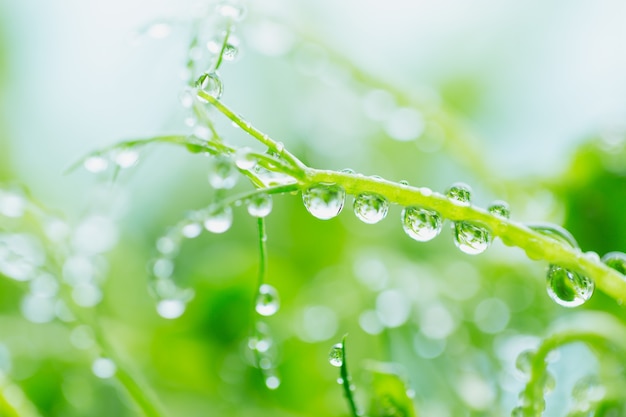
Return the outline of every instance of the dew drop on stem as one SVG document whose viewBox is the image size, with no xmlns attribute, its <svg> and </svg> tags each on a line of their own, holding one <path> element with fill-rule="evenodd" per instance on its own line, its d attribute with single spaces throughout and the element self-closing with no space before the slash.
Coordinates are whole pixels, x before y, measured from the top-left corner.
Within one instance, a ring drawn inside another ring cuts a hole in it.
<svg viewBox="0 0 626 417">
<path fill-rule="evenodd" d="M 254 168 L 257 164 L 257 159 L 252 153 L 252 151 L 248 148 L 241 148 L 236 151 L 235 156 L 235 163 L 238 168 L 244 170 L 250 170 Z"/>
<path fill-rule="evenodd" d="M 354 201 L 353 207 L 356 217 L 365 223 L 369 224 L 373 224 L 377 223 L 385 218 L 388 212 L 389 204 L 385 198 L 376 194 L 363 193 L 357 196 Z"/>
<path fill-rule="evenodd" d="M 454 236 L 454 243 L 464 253 L 472 255 L 476 255 L 485 251 L 491 245 L 491 235 L 487 229 L 469 222 L 463 221 L 458 221 L 453 224 Z"/>
<path fill-rule="evenodd" d="M 331 349 L 329 353 L 329 363 L 333 366 L 337 367 L 341 367 L 343 364 L 343 344 L 341 343 L 337 343 L 331 347 Z"/>
<path fill-rule="evenodd" d="M 210 185 L 216 189 L 231 189 L 236 185 L 238 177 L 238 172 L 236 167 L 230 159 L 226 157 L 217 157 L 212 162 L 209 170 L 208 179 Z"/>
<path fill-rule="evenodd" d="M 209 210 L 207 215 L 204 220 L 204 226 L 207 231 L 214 233 L 223 233 L 227 231 L 231 226 L 233 221 L 233 217 L 232 210 L 229 205 L 224 207 L 216 207 Z"/>
<path fill-rule="evenodd" d="M 223 84 L 217 72 L 203 73 L 198 79 L 196 83 L 196 87 L 215 99 L 219 99 L 222 95 L 223 91 Z M 199 100 L 206 103 L 207 101 L 198 95 Z"/>
<path fill-rule="evenodd" d="M 498 217 L 505 219 L 510 219 L 510 209 L 508 203 L 498 200 L 491 203 L 488 207 L 488 212 Z"/>
<path fill-rule="evenodd" d="M 626 276 L 626 254 L 621 252 L 609 252 L 603 256 L 601 260 L 609 267 Z"/>
<path fill-rule="evenodd" d="M 524 350 L 517 356 L 515 364 L 516 368 L 522 373 L 526 375 L 530 375 L 532 365 L 532 361 L 535 354 L 535 350 Z"/>
<path fill-rule="evenodd" d="M 222 55 L 223 60 L 231 62 L 235 60 L 237 57 L 239 52 L 238 47 L 231 43 L 227 43 L 224 47 L 224 49 Z"/>
<path fill-rule="evenodd" d="M 547 287 L 548 295 L 558 304 L 565 307 L 576 307 L 581 305 L 587 301 L 592 296 L 595 286 L 593 281 L 589 278 L 583 275 L 556 265 L 550 265 L 547 276 Z"/>
<path fill-rule="evenodd" d="M 442 231 L 443 220 L 441 216 L 438 212 L 418 207 L 412 206 L 410 207 L 405 207 L 401 213 L 403 229 L 408 236 L 417 241 L 426 242 L 436 237 Z"/>
<path fill-rule="evenodd" d="M 248 203 L 247 208 L 248 212 L 251 216 L 260 218 L 268 216 L 272 210 L 272 200 L 271 196 L 265 193 L 261 193 L 253 196 L 248 199 Z"/>
<path fill-rule="evenodd" d="M 268 284 L 262 284 L 259 288 L 255 306 L 255 309 L 257 313 L 263 316 L 272 316 L 279 310 L 280 306 L 280 302 L 277 290 L 272 286 Z"/>
<path fill-rule="evenodd" d="M 469 206 L 471 201 L 471 189 L 469 185 L 460 182 L 454 184 L 447 190 L 446 195 L 450 201 L 457 205 L 464 206 Z"/>
<path fill-rule="evenodd" d="M 336 217 L 342 210 L 345 200 L 345 191 L 341 186 L 333 185 L 319 184 L 309 188 L 302 193 L 303 202 L 307 210 L 315 217 L 322 220 L 327 220 Z"/>
</svg>

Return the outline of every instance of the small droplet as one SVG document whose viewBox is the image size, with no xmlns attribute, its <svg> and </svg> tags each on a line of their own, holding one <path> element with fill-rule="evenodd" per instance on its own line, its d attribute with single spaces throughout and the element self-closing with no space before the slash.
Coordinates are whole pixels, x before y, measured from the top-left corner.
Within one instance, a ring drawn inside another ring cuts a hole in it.
<svg viewBox="0 0 626 417">
<path fill-rule="evenodd" d="M 455 183 L 450 187 L 446 193 L 446 196 L 455 204 L 462 206 L 469 206 L 471 201 L 471 188 L 467 184 L 461 183 Z"/>
<path fill-rule="evenodd" d="M 366 223 L 371 224 L 377 223 L 385 218 L 388 212 L 389 204 L 385 198 L 376 194 L 365 194 L 365 193 L 357 196 L 354 201 L 353 206 L 354 212 L 357 218 Z"/>
<path fill-rule="evenodd" d="M 166 319 L 174 319 L 180 317 L 185 311 L 186 307 L 185 303 L 181 300 L 175 299 L 165 299 L 158 302 L 157 307 L 157 313 L 162 317 Z"/>
<path fill-rule="evenodd" d="M 231 189 L 237 184 L 238 174 L 236 167 L 230 159 L 225 157 L 218 157 L 213 160 L 208 175 L 208 180 L 211 186 L 216 189 Z"/>
<path fill-rule="evenodd" d="M 213 98 L 218 99 L 222 96 L 223 90 L 223 85 L 221 80 L 219 76 L 215 71 L 211 73 L 205 73 L 201 75 L 198 79 L 196 83 L 197 88 Z M 205 99 L 198 95 L 198 99 L 203 102 L 207 102 Z"/>
<path fill-rule="evenodd" d="M 343 344 L 341 343 L 337 343 L 331 347 L 331 349 L 329 353 L 329 363 L 333 366 L 337 367 L 341 367 L 343 364 Z"/>
<path fill-rule="evenodd" d="M 408 186 L 410 185 L 409 182 L 410 181 L 404 180 L 400 180 L 399 183 L 400 184 L 404 186 Z"/>
<path fill-rule="evenodd" d="M 155 260 L 153 266 L 153 273 L 155 277 L 163 279 L 170 278 L 174 270 L 174 264 L 171 259 L 164 258 L 160 258 Z"/>
<path fill-rule="evenodd" d="M 170 255 L 174 253 L 177 249 L 177 245 L 175 241 L 171 238 L 167 236 L 163 236 L 158 239 L 156 243 L 157 250 L 161 253 L 165 255 Z"/>
<path fill-rule="evenodd" d="M 403 229 L 408 236 L 415 240 L 423 242 L 428 241 L 436 237 L 441 232 L 443 223 L 442 217 L 438 212 L 418 207 L 405 207 L 402 212 L 402 217 Z"/>
<path fill-rule="evenodd" d="M 489 213 L 501 218 L 506 219 L 510 219 L 510 209 L 508 203 L 499 200 L 491 203 L 488 208 Z"/>
<path fill-rule="evenodd" d="M 530 375 L 532 364 L 533 358 L 535 354 L 535 350 L 524 350 L 517 356 L 515 364 L 516 368 L 521 372 L 526 375 Z"/>
<path fill-rule="evenodd" d="M 568 307 L 574 307 L 579 306 L 586 302 L 592 296 L 595 286 L 593 281 L 589 278 L 583 275 L 556 265 L 550 265 L 547 276 L 547 290 L 550 297 L 561 306 Z"/>
<path fill-rule="evenodd" d="M 207 216 L 204 221 L 204 226 L 207 231 L 214 233 L 223 233 L 227 231 L 231 226 L 233 221 L 233 217 L 232 210 L 229 205 L 224 207 L 216 207 L 210 210 Z"/>
<path fill-rule="evenodd" d="M 467 222 L 462 221 L 460 222 L 455 222 L 453 226 L 454 230 L 454 241 L 457 247 L 463 252 L 467 254 L 474 255 L 482 253 L 490 246 L 491 240 L 491 235 L 486 228 Z"/>
<path fill-rule="evenodd" d="M 269 375 L 265 380 L 265 384 L 268 389 L 273 390 L 277 389 L 280 385 L 281 382 L 279 378 L 275 375 Z"/>
<path fill-rule="evenodd" d="M 543 235 L 551 238 L 554 240 L 567 244 L 573 248 L 578 248 L 579 246 L 577 242 L 571 233 L 562 227 L 555 224 L 547 223 L 531 223 L 526 226 Z"/>
<path fill-rule="evenodd" d="M 614 269 L 623 275 L 626 275 L 626 254 L 621 252 L 609 252 L 602 257 L 602 261 L 608 266 L 613 269 Z"/>
<path fill-rule="evenodd" d="M 257 161 L 256 157 L 252 153 L 252 151 L 248 148 L 242 148 L 237 150 L 235 154 L 235 163 L 237 167 L 243 170 L 251 170 L 257 165 Z"/>
<path fill-rule="evenodd" d="M 547 371 L 542 375 L 541 381 L 540 381 L 543 386 L 543 393 L 546 394 L 553 392 L 556 386 L 556 380 L 553 374 Z"/>
<path fill-rule="evenodd" d="M 137 151 L 133 149 L 127 148 L 129 149 L 123 149 L 116 153 L 115 152 L 114 160 L 117 165 L 121 168 L 127 168 L 131 167 L 137 163 L 139 159 L 139 155 Z"/>
<path fill-rule="evenodd" d="M 226 61 L 232 62 L 233 61 L 237 58 L 239 50 L 238 49 L 234 44 L 228 43 L 224 46 L 223 54 L 222 52 L 222 58 Z"/>
<path fill-rule="evenodd" d="M 279 309 L 280 305 L 280 301 L 278 295 L 278 291 L 272 286 L 268 284 L 262 284 L 259 289 L 256 301 L 255 309 L 257 313 L 263 316 L 271 316 L 275 314 Z"/>
<path fill-rule="evenodd" d="M 193 238 L 198 237 L 201 233 L 202 229 L 201 225 L 195 222 L 191 222 L 186 224 L 181 228 L 181 234 L 186 238 Z"/>
<path fill-rule="evenodd" d="M 108 159 L 102 156 L 98 155 L 94 155 L 87 158 L 83 163 L 84 168 L 88 171 L 92 173 L 98 173 L 106 171 L 109 165 Z"/>
<path fill-rule="evenodd" d="M 231 2 L 223 2 L 217 5 L 216 9 L 219 15 L 223 17 L 231 19 L 235 21 L 241 21 L 244 17 L 246 12 L 245 8 L 241 5 L 235 4 Z"/>
<path fill-rule="evenodd" d="M 284 151 L 285 147 L 285 146 L 283 142 L 276 142 L 276 151 L 280 154 Z"/>
<path fill-rule="evenodd" d="M 345 200 L 345 190 L 341 187 L 337 185 L 331 185 L 321 184 L 313 186 L 302 192 L 303 203 L 310 214 L 319 219 L 326 220 L 336 217 L 342 210 Z"/>
<path fill-rule="evenodd" d="M 248 212 L 251 216 L 260 218 L 268 216 L 272 210 L 272 199 L 270 195 L 263 193 L 252 196 L 248 199 L 248 203 L 247 208 Z"/>
<path fill-rule="evenodd" d="M 106 379 L 110 378 L 114 376 L 117 370 L 116 364 L 112 360 L 108 358 L 101 357 L 93 361 L 92 366 L 92 371 L 97 378 Z"/>
<path fill-rule="evenodd" d="M 340 171 L 341 173 L 350 174 L 355 174 L 355 171 L 354 170 L 349 168 L 345 168 Z"/>
</svg>

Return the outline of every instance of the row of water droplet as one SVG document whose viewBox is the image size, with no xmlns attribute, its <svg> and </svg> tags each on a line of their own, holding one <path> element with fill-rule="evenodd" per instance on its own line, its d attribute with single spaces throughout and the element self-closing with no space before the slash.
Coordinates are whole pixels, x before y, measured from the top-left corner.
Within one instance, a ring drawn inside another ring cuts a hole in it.
<svg viewBox="0 0 626 417">
<path fill-rule="evenodd" d="M 550 265 L 547 274 L 547 290 L 550 297 L 561 306 L 572 307 L 581 305 L 591 297 L 595 286 L 593 281 L 577 272 L 555 265 Z M 334 184 L 317 184 L 303 191 L 302 197 L 305 208 L 315 217 L 324 220 L 332 219 L 340 213 L 345 203 L 346 193 L 341 186 Z M 401 215 L 403 229 L 408 236 L 416 241 L 425 242 L 431 240 L 440 234 L 443 227 L 444 220 L 440 213 L 431 209 L 417 206 L 408 206 L 403 209 Z M 455 245 L 463 252 L 472 255 L 480 254 L 488 248 L 492 241 L 492 234 L 485 226 L 469 221 L 455 221 L 452 225 Z M 366 223 L 373 224 L 382 220 L 388 215 L 389 203 L 385 197 L 372 193 L 361 193 L 354 198 L 353 209 L 357 218 Z M 576 241 L 564 228 L 550 224 L 529 225 L 534 231 L 578 249 Z M 461 206 L 469 206 L 471 202 L 471 188 L 465 184 L 457 183 L 448 188 L 446 195 L 452 203 Z M 601 260 L 622 274 L 626 274 L 626 254 L 612 251 Z M 506 220 L 511 216 L 508 204 L 502 201 L 495 201 L 487 209 L 493 215 Z M 418 190 L 425 196 L 432 196 L 432 191 L 426 187 Z M 346 173 L 354 173 L 347 169 Z M 408 185 L 405 181 L 401 185 Z"/>
</svg>

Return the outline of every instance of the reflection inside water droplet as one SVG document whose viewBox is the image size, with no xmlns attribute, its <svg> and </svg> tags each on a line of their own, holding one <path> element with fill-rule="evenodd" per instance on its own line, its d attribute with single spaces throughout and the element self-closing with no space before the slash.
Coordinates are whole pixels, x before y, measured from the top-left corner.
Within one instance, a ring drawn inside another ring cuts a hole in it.
<svg viewBox="0 0 626 417">
<path fill-rule="evenodd" d="M 277 290 L 272 286 L 268 284 L 262 284 L 259 289 L 256 302 L 255 308 L 257 313 L 263 316 L 269 316 L 274 315 L 278 311 L 280 306 L 280 302 Z"/>
<path fill-rule="evenodd" d="M 583 304 L 592 296 L 595 286 L 593 281 L 589 278 L 576 272 L 566 269 L 556 265 L 550 265 L 547 276 L 547 290 L 550 297 L 561 306 L 568 307 L 575 307 Z"/>
<path fill-rule="evenodd" d="M 491 241 L 491 235 L 486 228 L 467 222 L 461 221 L 453 223 L 455 245 L 463 252 L 472 255 L 483 253 L 490 245 Z"/>
<path fill-rule="evenodd" d="M 404 208 L 401 215 L 403 228 L 406 234 L 413 239 L 422 242 L 428 241 L 436 237 L 442 231 L 443 220 L 440 214 L 434 211 L 414 206 Z"/>
<path fill-rule="evenodd" d="M 248 212 L 251 216 L 260 218 L 268 216 L 272 210 L 272 199 L 270 195 L 263 193 L 252 196 L 248 199 L 248 203 L 247 208 Z"/>
<path fill-rule="evenodd" d="M 355 199 L 353 205 L 354 212 L 357 218 L 368 224 L 373 224 L 383 220 L 386 216 L 388 211 L 389 205 L 388 201 L 383 197 L 376 194 L 360 194 Z"/>
<path fill-rule="evenodd" d="M 467 184 L 461 183 L 455 183 L 450 187 L 446 193 L 446 196 L 455 204 L 462 206 L 469 206 L 471 201 L 471 188 Z"/>
<path fill-rule="evenodd" d="M 343 188 L 337 185 L 328 185 L 320 184 L 309 188 L 302 193 L 303 202 L 306 208 L 311 214 L 319 219 L 327 220 L 337 216 L 342 209 L 345 201 L 345 192 Z"/>
<path fill-rule="evenodd" d="M 216 207 L 209 209 L 208 213 L 205 218 L 204 222 L 204 226 L 207 231 L 218 234 L 226 232 L 231 226 L 233 221 L 233 217 L 232 210 L 229 205 L 224 207 Z"/>
</svg>

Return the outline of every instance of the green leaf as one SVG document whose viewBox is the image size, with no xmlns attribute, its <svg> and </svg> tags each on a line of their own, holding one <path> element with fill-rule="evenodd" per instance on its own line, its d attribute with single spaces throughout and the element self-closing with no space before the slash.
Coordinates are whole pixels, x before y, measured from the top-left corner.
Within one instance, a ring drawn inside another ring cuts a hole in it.
<svg viewBox="0 0 626 417">
<path fill-rule="evenodd" d="M 373 363 L 367 366 L 372 376 L 372 394 L 369 411 L 368 415 L 372 417 L 417 417 L 413 401 L 408 393 L 409 391 L 404 378 L 400 376 L 397 370 L 397 365 L 385 363 Z"/>
</svg>

